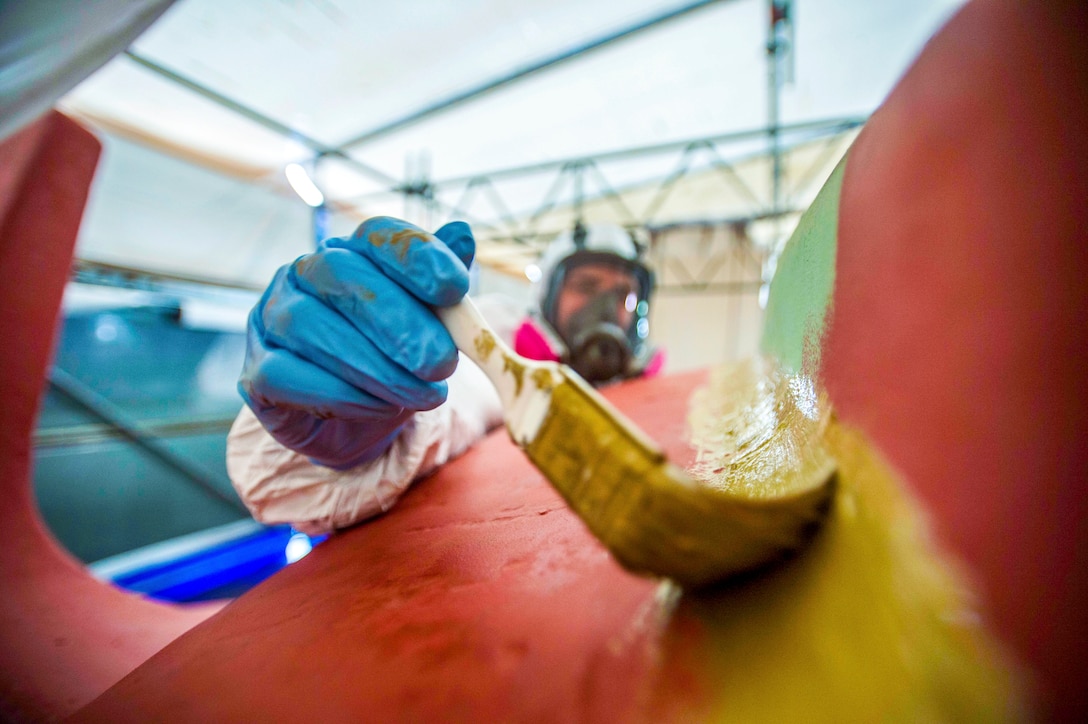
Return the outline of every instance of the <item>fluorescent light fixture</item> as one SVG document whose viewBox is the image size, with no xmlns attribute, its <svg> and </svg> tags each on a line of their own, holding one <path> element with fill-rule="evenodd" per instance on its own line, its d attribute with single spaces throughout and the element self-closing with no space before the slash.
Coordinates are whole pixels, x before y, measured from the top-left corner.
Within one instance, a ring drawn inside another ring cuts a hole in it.
<svg viewBox="0 0 1088 724">
<path fill-rule="evenodd" d="M 530 282 L 535 283 L 541 279 L 542 271 L 538 265 L 534 264 L 530 264 L 525 267 L 524 271 L 525 275 Z"/>
<path fill-rule="evenodd" d="M 302 166 L 297 163 L 289 163 L 285 169 L 285 174 L 292 188 L 305 203 L 312 207 L 321 206 L 324 202 L 324 196 Z"/>
</svg>

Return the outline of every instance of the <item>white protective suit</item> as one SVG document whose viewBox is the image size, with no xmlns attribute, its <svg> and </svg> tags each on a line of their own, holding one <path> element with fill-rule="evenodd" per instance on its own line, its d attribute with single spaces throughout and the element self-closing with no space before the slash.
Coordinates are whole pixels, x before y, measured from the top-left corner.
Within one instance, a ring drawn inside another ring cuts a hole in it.
<svg viewBox="0 0 1088 724">
<path fill-rule="evenodd" d="M 433 410 L 418 412 L 408 421 L 387 452 L 378 459 L 341 472 L 312 463 L 307 457 L 279 445 L 265 430 L 249 408 L 244 406 L 228 435 L 227 470 L 237 492 L 256 519 L 266 524 L 289 523 L 300 531 L 314 536 L 343 528 L 389 510 L 412 483 L 468 449 L 488 431 L 502 423 L 502 407 L 497 393 L 480 368 L 462 354 L 456 369 L 448 381 L 449 393 L 446 402 Z M 496 332 L 509 341 L 525 315 L 525 309 L 508 297 L 489 295 L 474 300 Z"/>
</svg>

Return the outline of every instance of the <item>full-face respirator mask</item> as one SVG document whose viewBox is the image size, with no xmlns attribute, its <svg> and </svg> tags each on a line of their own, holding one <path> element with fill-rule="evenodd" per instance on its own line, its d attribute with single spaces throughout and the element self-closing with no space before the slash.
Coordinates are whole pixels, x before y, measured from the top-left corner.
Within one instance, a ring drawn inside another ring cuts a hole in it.
<svg viewBox="0 0 1088 724">
<path fill-rule="evenodd" d="M 590 232 L 576 226 L 568 253 L 555 261 L 545 281 L 547 287 L 540 305 L 543 318 L 557 335 L 563 348 L 558 356 L 590 383 L 598 384 L 639 375 L 654 351 L 648 339 L 649 326 L 648 317 L 652 278 L 650 271 L 638 260 L 638 249 L 625 232 L 617 227 L 594 227 Z"/>
<path fill-rule="evenodd" d="M 584 378 L 591 381 L 606 380 L 620 376 L 626 376 L 632 358 L 632 346 L 624 329 L 617 318 L 616 307 L 624 301 L 618 292 L 604 292 L 571 317 L 567 324 L 567 334 L 562 335 L 568 342 L 569 365 Z"/>
</svg>

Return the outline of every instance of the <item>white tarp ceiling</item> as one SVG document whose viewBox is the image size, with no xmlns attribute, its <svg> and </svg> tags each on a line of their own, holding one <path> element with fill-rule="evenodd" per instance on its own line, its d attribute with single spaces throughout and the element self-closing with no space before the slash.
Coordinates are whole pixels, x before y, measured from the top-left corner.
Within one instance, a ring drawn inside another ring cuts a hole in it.
<svg viewBox="0 0 1088 724">
<path fill-rule="evenodd" d="M 280 192 L 293 204 L 282 175 L 286 163 L 313 161 L 315 148 L 342 149 L 353 161 L 326 158 L 317 166 L 316 179 L 331 202 L 351 205 L 357 214 L 405 213 L 404 199 L 382 191 L 422 175 L 437 182 L 495 170 L 761 128 L 768 124 L 768 0 L 722 0 L 704 3 L 656 25 L 652 19 L 697 5 L 669 0 L 627 0 L 623 3 L 587 0 L 409 0 L 383 3 L 346 0 L 180 0 L 124 53 L 62 98 L 62 109 L 110 132 Z M 793 7 L 792 81 L 780 91 L 780 122 L 784 124 L 869 115 L 930 36 L 962 0 L 795 0 Z M 643 23 L 651 26 L 386 132 L 379 131 L 454 97 Z M 532 213 L 555 180 L 555 172 L 496 180 L 503 205 L 514 215 Z M 618 189 L 663 176 L 675 167 L 676 156 L 655 155 L 612 163 L 607 181 Z M 756 138 L 717 151 L 739 157 L 764 153 L 766 139 Z M 464 193 L 464 185 L 438 186 L 437 198 L 451 208 Z M 712 198 L 689 212 L 703 219 L 723 216 Z M 91 252 L 110 257 L 109 239 L 103 235 Z M 169 248 L 157 251 L 161 267 L 169 267 Z M 282 127 L 278 131 L 254 120 L 258 116 Z"/>
</svg>

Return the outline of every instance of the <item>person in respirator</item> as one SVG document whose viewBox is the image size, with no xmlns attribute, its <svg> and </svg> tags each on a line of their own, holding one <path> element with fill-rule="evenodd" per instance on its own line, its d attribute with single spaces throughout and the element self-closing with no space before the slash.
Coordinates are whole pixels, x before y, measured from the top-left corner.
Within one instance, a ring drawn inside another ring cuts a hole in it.
<svg viewBox="0 0 1088 724">
<path fill-rule="evenodd" d="M 453 221 L 431 234 L 397 218 L 377 217 L 365 221 L 351 236 L 326 239 L 316 250 L 279 269 L 248 318 L 246 355 L 238 387 L 246 403 L 228 434 L 227 468 L 236 490 L 255 518 L 267 524 L 288 523 L 310 535 L 332 532 L 388 510 L 413 481 L 460 454 L 503 420 L 499 397 L 481 369 L 460 354 L 432 308 L 456 304 L 467 292 L 476 243 L 468 224 Z M 648 314 L 653 280 L 630 236 L 616 225 L 578 226 L 554 240 L 542 258 L 535 309 L 528 313 L 506 297 L 487 295 L 474 300 L 491 325 L 524 357 L 564 361 L 597 386 L 659 371 L 664 358 L 648 341 Z"/>
<path fill-rule="evenodd" d="M 600 224 L 587 228 L 578 223 L 572 231 L 563 233 L 552 242 L 540 260 L 541 280 L 538 287 L 537 308 L 515 333 L 514 346 L 518 353 L 534 359 L 563 361 L 588 381 L 597 385 L 659 371 L 664 356 L 649 343 L 649 305 L 653 276 L 639 259 L 639 250 L 627 232 L 615 225 Z"/>
</svg>

